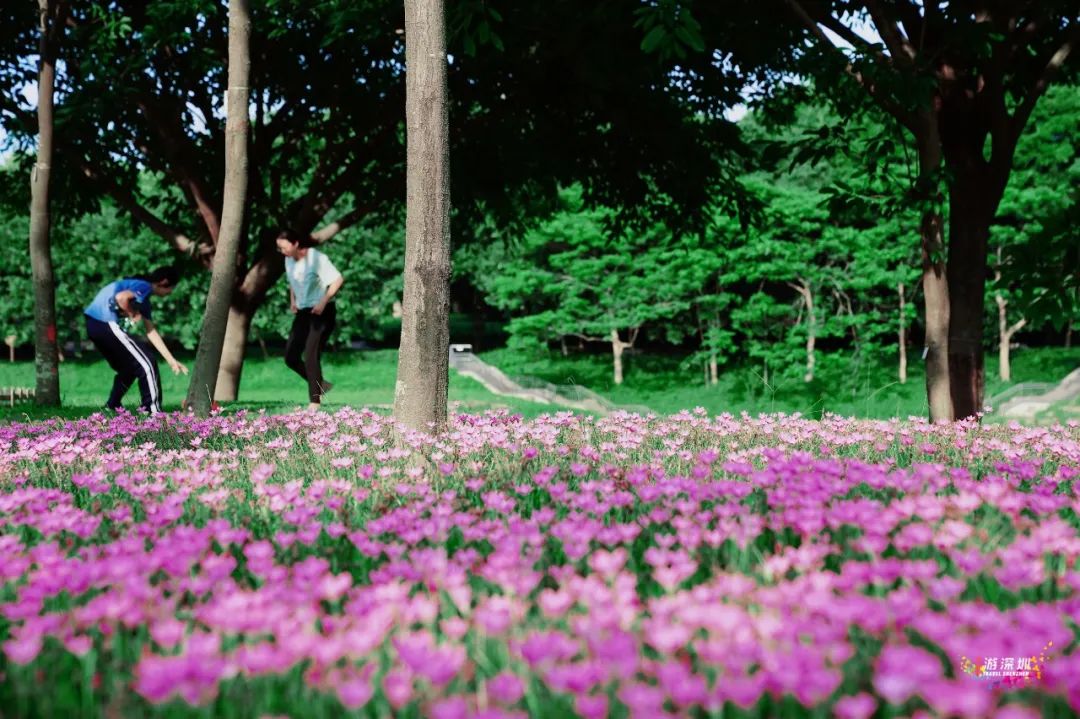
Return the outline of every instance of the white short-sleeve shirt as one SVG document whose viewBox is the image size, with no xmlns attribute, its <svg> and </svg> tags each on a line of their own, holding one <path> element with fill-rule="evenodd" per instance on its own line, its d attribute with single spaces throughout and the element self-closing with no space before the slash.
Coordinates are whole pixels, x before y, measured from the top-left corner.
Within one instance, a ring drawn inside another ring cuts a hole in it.
<svg viewBox="0 0 1080 719">
<path fill-rule="evenodd" d="M 285 257 L 285 272 L 299 309 L 308 309 L 313 307 L 323 299 L 329 285 L 342 276 L 325 254 L 314 248 L 309 248 L 304 257 L 298 260 L 290 257 Z"/>
</svg>

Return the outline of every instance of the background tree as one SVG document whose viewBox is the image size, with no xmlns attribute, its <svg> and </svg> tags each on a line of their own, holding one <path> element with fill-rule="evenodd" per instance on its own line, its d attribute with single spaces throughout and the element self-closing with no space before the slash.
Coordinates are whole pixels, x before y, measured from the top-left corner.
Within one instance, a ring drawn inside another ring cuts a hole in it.
<svg viewBox="0 0 1080 719">
<path fill-rule="evenodd" d="M 1069 57 L 1080 33 L 1080 8 L 1070 0 L 1026 2 L 919 4 L 909 0 L 894 3 L 786 0 L 795 17 L 803 22 L 813 43 L 795 72 L 815 79 L 817 87 L 838 104 L 851 106 L 851 94 L 835 78 L 844 73 L 878 106 L 908 130 L 919 156 L 919 188 L 924 197 L 932 198 L 939 181 L 944 181 L 948 198 L 948 243 L 944 279 L 941 275 L 942 242 L 938 239 L 945 217 L 931 210 L 921 220 L 928 336 L 928 386 L 932 417 L 946 418 L 946 403 L 937 395 L 942 381 L 937 328 L 947 324 L 948 387 L 953 407 L 947 418 L 970 417 L 981 410 L 983 398 L 983 308 L 990 227 L 1011 174 L 1016 145 L 1036 104 Z M 856 31 L 852 18 L 866 22 L 883 44 Z"/>
<path fill-rule="evenodd" d="M 38 143 L 37 158 L 31 176 L 31 193 L 29 251 L 33 277 L 36 385 L 35 400 L 38 405 L 57 406 L 61 403 L 58 367 L 59 357 L 56 320 L 54 277 L 50 243 L 50 181 L 54 152 L 54 92 L 58 46 L 67 14 L 65 2 L 55 0 L 39 0 L 39 58 L 40 68 L 37 86 Z"/>
<path fill-rule="evenodd" d="M 452 6 L 450 89 L 454 170 L 470 181 L 453 184 L 457 223 L 470 224 L 470 212 L 490 213 L 505 224 L 549 208 L 559 185 L 582 181 L 589 202 L 603 202 L 626 213 L 639 205 L 687 222 L 700 219 L 696 207 L 737 193 L 726 165 L 737 140 L 732 125 L 717 113 L 701 116 L 673 88 L 674 59 L 661 63 L 642 54 L 635 15 L 619 0 L 604 0 L 584 14 L 576 2 L 563 1 L 520 5 L 499 14 L 486 3 L 463 3 Z M 272 241 L 279 229 L 290 228 L 325 242 L 363 218 L 396 213 L 405 187 L 402 123 L 402 6 L 390 0 L 331 0 L 314 8 L 298 0 L 274 0 L 253 9 L 252 137 L 249 158 L 248 226 L 228 321 L 217 391 L 219 400 L 236 398 L 244 350 L 256 312 L 283 271 Z M 209 269 L 220 232 L 223 135 L 226 42 L 224 5 L 204 0 L 176 3 L 93 0 L 80 4 L 69 21 L 73 60 L 66 75 L 62 161 L 69 165 L 64 195 L 87 208 L 104 194 L 175 249 Z M 24 36 L 0 47 L 0 76 L 13 99 L 24 81 L 20 60 L 31 52 Z M 27 108 L 12 100 L 3 106 L 5 128 L 20 148 L 31 134 Z M 727 97 L 737 97 L 736 77 L 726 75 L 711 88 Z M 147 174 L 157 178 L 157 193 L 146 194 L 141 182 Z"/>
<path fill-rule="evenodd" d="M 623 354 L 634 346 L 648 324 L 676 339 L 694 334 L 694 328 L 669 324 L 681 315 L 684 323 L 691 298 L 700 293 L 707 270 L 694 263 L 695 255 L 674 241 L 664 225 L 657 223 L 641 230 L 628 230 L 625 236 L 613 236 L 608 223 L 614 211 L 602 208 L 585 208 L 582 189 L 577 186 L 562 191 L 563 209 L 514 244 L 487 249 L 484 264 L 477 267 L 477 281 L 492 305 L 513 314 L 508 328 L 513 346 L 523 347 L 568 339 L 607 345 L 611 350 L 613 383 L 620 386 L 624 379 Z"/>
<path fill-rule="evenodd" d="M 225 169 L 220 236 L 214 254 L 212 274 L 194 370 L 187 397 L 187 405 L 202 417 L 209 413 L 215 393 L 230 304 L 235 281 L 237 254 L 243 232 L 248 178 L 249 85 L 250 71 L 250 34 L 251 26 L 247 0 L 229 0 L 227 120 L 225 136 Z"/>
</svg>

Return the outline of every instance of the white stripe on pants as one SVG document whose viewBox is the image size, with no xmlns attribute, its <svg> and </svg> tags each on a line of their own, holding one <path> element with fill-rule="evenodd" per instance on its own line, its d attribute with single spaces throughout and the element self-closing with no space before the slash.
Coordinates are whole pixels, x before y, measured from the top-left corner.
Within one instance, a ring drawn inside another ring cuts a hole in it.
<svg viewBox="0 0 1080 719">
<path fill-rule="evenodd" d="M 119 341 L 131 354 L 144 371 L 149 388 L 151 399 L 151 415 L 161 411 L 160 400 L 158 393 L 158 380 L 153 362 L 148 358 L 135 341 L 114 322 L 109 322 L 108 324 Z"/>
</svg>

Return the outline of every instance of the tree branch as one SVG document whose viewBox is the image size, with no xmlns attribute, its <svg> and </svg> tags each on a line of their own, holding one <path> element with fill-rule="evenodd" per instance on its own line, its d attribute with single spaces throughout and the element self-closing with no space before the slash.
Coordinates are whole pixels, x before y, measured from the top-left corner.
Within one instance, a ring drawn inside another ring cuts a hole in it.
<svg viewBox="0 0 1080 719">
<path fill-rule="evenodd" d="M 798 0 L 785 0 L 795 13 L 803 22 L 811 33 L 825 46 L 836 52 L 848 62 L 844 71 L 857 82 L 879 106 L 895 118 L 913 134 L 917 132 L 916 119 L 913 114 L 880 93 L 876 85 L 855 68 L 853 64 L 838 45 L 832 42 Z"/>
<path fill-rule="evenodd" d="M 1064 41 L 1053 54 L 1013 115 L 1011 126 L 1012 142 L 1016 142 L 1023 130 L 1038 100 L 1043 94 L 1053 78 L 1064 64 L 1076 44 L 1080 43 L 1080 24 L 1075 24 Z"/>
<path fill-rule="evenodd" d="M 312 240 L 317 244 L 323 244 L 345 229 L 354 225 L 371 211 L 371 208 L 366 206 L 353 209 L 336 220 L 311 233 Z"/>
<path fill-rule="evenodd" d="M 918 50 L 922 49 L 925 36 L 924 19 L 920 17 L 918 9 L 911 0 L 896 0 L 897 11 L 900 16 L 906 36 L 909 40 L 919 37 L 919 45 Z"/>
<path fill-rule="evenodd" d="M 159 102 L 144 94 L 137 102 L 147 121 L 158 134 L 164 145 L 165 155 L 173 167 L 178 180 L 183 184 L 190 194 L 213 242 L 216 243 L 220 228 L 220 211 L 212 193 L 206 182 L 194 169 L 190 163 L 190 158 L 194 157 L 195 152 L 179 123 L 179 116 L 173 117 L 171 113 L 168 119 L 162 116 Z"/>
<path fill-rule="evenodd" d="M 1007 329 L 1005 334 L 1007 338 L 1011 338 L 1014 334 L 1023 328 L 1027 323 L 1026 318 L 1022 318 L 1017 322 L 1012 325 Z"/>
<path fill-rule="evenodd" d="M 602 342 L 609 343 L 611 339 L 607 338 L 602 338 L 591 336 L 586 335 L 579 333 L 571 332 L 563 333 L 564 336 L 576 337 L 585 341 L 598 342 Z"/>
<path fill-rule="evenodd" d="M 210 267 L 214 250 L 212 245 L 196 242 L 179 230 L 169 225 L 138 203 L 132 193 L 109 181 L 89 163 L 83 163 L 83 171 L 86 177 L 99 185 L 124 209 L 136 220 L 167 241 L 173 248 L 182 253 L 194 258 L 206 267 Z"/>
<path fill-rule="evenodd" d="M 865 5 L 873 20 L 877 30 L 881 36 L 895 61 L 910 65 L 915 57 L 915 49 L 904 35 L 896 21 L 888 17 L 878 0 L 865 0 Z"/>
</svg>

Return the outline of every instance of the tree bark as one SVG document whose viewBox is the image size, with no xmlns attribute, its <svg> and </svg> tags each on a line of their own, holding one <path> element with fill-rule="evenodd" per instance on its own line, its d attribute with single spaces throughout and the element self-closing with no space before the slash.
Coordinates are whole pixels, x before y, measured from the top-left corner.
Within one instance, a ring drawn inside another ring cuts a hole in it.
<svg viewBox="0 0 1080 719">
<path fill-rule="evenodd" d="M 187 404 L 200 416 L 208 416 L 214 398 L 236 276 L 237 255 L 243 229 L 248 178 L 247 148 L 249 131 L 250 19 L 247 0 L 229 0 L 229 49 L 225 147 L 225 172 L 221 229 L 215 249 L 212 273 L 193 375 L 188 389 Z"/>
<path fill-rule="evenodd" d="M 214 398 L 219 402 L 235 401 L 238 395 L 246 347 L 253 316 L 264 300 L 267 292 L 283 273 L 283 262 L 280 256 L 265 246 L 260 257 L 245 275 L 243 281 L 234 290 L 228 316 L 222 353 L 218 373 Z"/>
<path fill-rule="evenodd" d="M 999 344 L 999 378 L 1003 381 L 1011 381 L 1011 363 L 1010 346 L 1013 335 L 1026 325 L 1026 317 L 1010 326 L 1007 322 L 1007 299 L 1006 301 L 999 292 L 994 294 L 998 310 Z"/>
<path fill-rule="evenodd" d="M 621 385 L 624 379 L 623 366 L 623 352 L 628 343 L 624 343 L 619 337 L 618 330 L 612 329 L 610 333 L 610 341 L 612 346 L 613 358 L 613 380 L 615 385 Z"/>
<path fill-rule="evenodd" d="M 58 367 L 59 357 L 56 323 L 55 292 L 50 240 L 50 177 L 53 158 L 54 130 L 53 100 L 54 96 L 57 34 L 62 31 L 62 22 L 56 23 L 57 4 L 52 0 L 38 0 L 40 37 L 39 44 L 40 58 L 38 92 L 38 114 L 39 136 L 38 158 L 32 172 L 29 241 L 29 249 L 34 291 L 36 404 L 46 406 L 58 406 L 60 402 Z"/>
<path fill-rule="evenodd" d="M 790 283 L 792 287 L 800 294 L 807 312 L 806 368 L 804 376 L 804 382 L 811 382 L 814 378 L 816 334 L 816 323 L 812 289 L 806 281 L 800 280 L 796 283 Z"/>
<path fill-rule="evenodd" d="M 953 399 L 950 390 L 949 355 L 949 337 L 950 315 L 949 288 L 943 260 L 943 219 L 939 213 L 927 212 L 923 219 L 921 229 L 923 288 L 925 303 L 925 350 L 927 394 L 931 421 L 943 420 L 950 421 L 954 419 Z"/>
<path fill-rule="evenodd" d="M 899 355 L 898 379 L 901 384 L 906 384 L 907 378 L 907 353 L 906 349 L 907 339 L 907 330 L 905 322 L 905 286 L 903 282 L 898 283 L 899 307 L 898 333 Z"/>
<path fill-rule="evenodd" d="M 918 147 L 919 177 L 917 182 L 920 198 L 926 205 L 920 223 L 920 242 L 922 261 L 922 281 L 925 304 L 925 330 L 924 353 L 928 404 L 932 421 L 951 421 L 955 418 L 950 385 L 949 364 L 950 292 L 946 270 L 944 240 L 944 219 L 938 207 L 940 201 L 937 175 L 942 163 L 942 151 L 936 111 L 923 111 L 918 118 L 918 122 L 913 131 Z"/>
<path fill-rule="evenodd" d="M 403 314 L 394 410 L 396 420 L 413 429 L 440 432 L 446 427 L 448 388 L 450 241 L 450 186 L 444 0 L 405 0 L 407 165 L 406 259 L 404 273 Z"/>
<path fill-rule="evenodd" d="M 709 355 L 709 361 L 710 383 L 714 385 L 718 384 L 718 363 L 716 354 L 714 352 Z"/>
<path fill-rule="evenodd" d="M 949 342 L 949 363 L 950 386 L 956 420 L 972 417 L 982 410 L 985 382 L 983 343 L 983 326 L 989 227 L 997 205 L 982 175 L 987 169 L 980 167 L 976 170 L 956 172 L 949 194 L 949 226 L 947 271 L 950 307 Z"/>
</svg>

